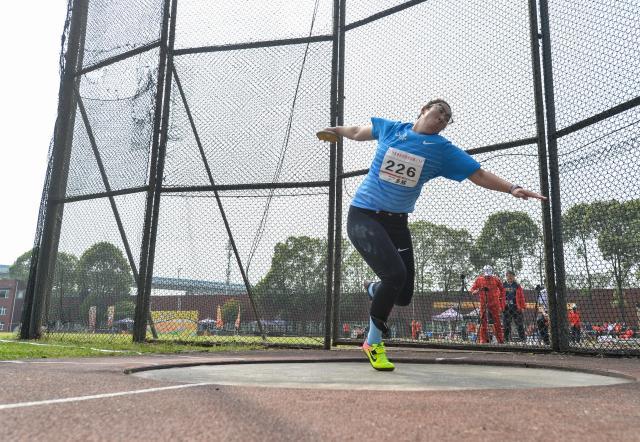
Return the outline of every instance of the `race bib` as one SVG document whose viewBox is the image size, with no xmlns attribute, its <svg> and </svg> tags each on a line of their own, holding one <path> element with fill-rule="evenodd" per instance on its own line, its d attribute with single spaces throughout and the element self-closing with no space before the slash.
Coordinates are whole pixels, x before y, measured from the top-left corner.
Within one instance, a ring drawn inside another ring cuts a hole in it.
<svg viewBox="0 0 640 442">
<path fill-rule="evenodd" d="M 415 187 L 418 183 L 425 160 L 425 158 L 390 147 L 386 153 L 380 168 L 379 177 L 381 180 L 407 187 Z"/>
</svg>

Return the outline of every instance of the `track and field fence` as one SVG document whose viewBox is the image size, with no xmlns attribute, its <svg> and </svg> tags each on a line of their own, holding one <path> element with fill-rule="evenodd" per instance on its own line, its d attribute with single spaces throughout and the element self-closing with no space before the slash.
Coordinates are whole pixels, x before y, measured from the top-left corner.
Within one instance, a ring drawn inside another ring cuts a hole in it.
<svg viewBox="0 0 640 442">
<path fill-rule="evenodd" d="M 443 97 L 453 106 L 454 122 L 443 134 L 499 176 L 552 196 L 542 205 L 439 178 L 427 184 L 410 220 L 416 266 L 415 294 L 411 305 L 394 309 L 389 340 L 393 344 L 492 348 L 499 344 L 477 344 L 480 305 L 468 290 L 483 266 L 490 263 L 502 278 L 511 269 L 524 290 L 525 304 L 491 320 L 512 326 L 508 341 L 498 348 L 638 353 L 637 335 L 640 312 L 640 203 L 638 197 L 638 114 L 639 6 L 634 1 L 580 5 L 566 1 L 494 2 L 402 1 L 321 0 L 229 3 L 173 0 L 99 1 L 71 0 L 62 53 L 60 106 L 32 258 L 21 336 L 60 335 L 107 340 L 146 339 L 328 346 L 361 341 L 368 325 L 368 303 L 361 282 L 374 277 L 346 239 L 345 222 L 350 200 L 370 163 L 376 145 L 345 140 L 329 145 L 315 140 L 315 131 L 333 124 L 368 124 L 371 116 L 412 122 L 427 99 Z"/>
</svg>

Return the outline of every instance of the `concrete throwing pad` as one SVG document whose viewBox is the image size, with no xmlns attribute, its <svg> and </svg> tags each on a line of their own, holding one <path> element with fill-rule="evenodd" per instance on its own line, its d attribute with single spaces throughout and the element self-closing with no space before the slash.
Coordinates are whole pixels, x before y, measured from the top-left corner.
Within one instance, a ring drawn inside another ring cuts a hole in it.
<svg viewBox="0 0 640 442">
<path fill-rule="evenodd" d="M 396 363 L 396 369 L 392 372 L 379 372 L 372 369 L 368 363 L 348 362 L 315 362 L 311 363 L 276 363 L 208 365 L 142 371 L 133 375 L 145 378 L 172 382 L 195 383 L 209 383 L 219 385 L 250 386 L 280 388 L 359 390 L 386 390 L 409 391 L 443 390 L 504 389 L 525 389 L 611 385 L 632 382 L 623 378 L 552 369 L 481 365 Z"/>
</svg>

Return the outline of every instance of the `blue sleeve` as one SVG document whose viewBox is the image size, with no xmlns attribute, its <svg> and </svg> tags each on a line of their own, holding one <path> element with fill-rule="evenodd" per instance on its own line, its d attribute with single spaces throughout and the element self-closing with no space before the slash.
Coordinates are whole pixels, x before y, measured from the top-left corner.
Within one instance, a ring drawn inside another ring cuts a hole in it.
<svg viewBox="0 0 640 442">
<path fill-rule="evenodd" d="M 450 143 L 447 147 L 444 157 L 443 167 L 441 175 L 443 177 L 461 182 L 478 170 L 482 166 L 474 158 L 461 149 Z"/>
<path fill-rule="evenodd" d="M 375 139 L 379 140 L 385 137 L 399 122 L 388 120 L 381 118 L 375 117 L 371 117 L 372 127 L 372 134 Z"/>
</svg>

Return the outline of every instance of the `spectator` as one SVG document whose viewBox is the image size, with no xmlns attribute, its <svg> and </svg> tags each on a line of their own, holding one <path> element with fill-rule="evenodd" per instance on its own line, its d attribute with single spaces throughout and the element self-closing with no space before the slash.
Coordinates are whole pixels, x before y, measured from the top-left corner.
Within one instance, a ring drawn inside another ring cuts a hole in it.
<svg viewBox="0 0 640 442">
<path fill-rule="evenodd" d="M 549 327 L 549 320 L 547 312 L 543 306 L 538 307 L 538 311 L 536 319 L 536 324 L 539 337 L 546 346 L 550 344 L 548 325 Z"/>
<path fill-rule="evenodd" d="M 574 302 L 570 307 L 571 307 L 568 313 L 568 319 L 570 327 L 570 341 L 573 343 L 579 343 L 581 336 L 581 327 L 580 316 L 577 310 L 577 306 Z"/>
<path fill-rule="evenodd" d="M 479 295 L 480 299 L 480 314 L 481 324 L 479 336 L 479 343 L 488 343 L 488 316 L 489 311 L 494 320 L 494 329 L 496 338 L 499 344 L 504 342 L 503 330 L 500 319 L 500 312 L 504 311 L 505 303 L 505 290 L 500 279 L 493 275 L 493 268 L 487 264 L 483 269 L 483 274 L 477 277 L 470 290 L 473 295 Z"/>
<path fill-rule="evenodd" d="M 622 331 L 622 324 L 620 323 L 616 323 L 614 326 L 614 330 L 615 336 L 620 336 L 620 335 Z"/>
<path fill-rule="evenodd" d="M 536 301 L 538 305 L 542 306 L 545 310 L 545 311 L 548 310 L 548 294 L 545 287 L 540 285 L 538 285 L 534 288 L 536 289 L 537 297 Z"/>
<path fill-rule="evenodd" d="M 523 313 L 526 307 L 526 304 L 522 287 L 515 279 L 515 273 L 511 270 L 506 271 L 506 281 L 502 284 L 504 285 L 506 306 L 503 312 L 504 332 L 505 341 L 510 341 L 512 319 L 515 322 L 520 340 L 524 343 L 525 339 L 524 320 Z"/>
</svg>

